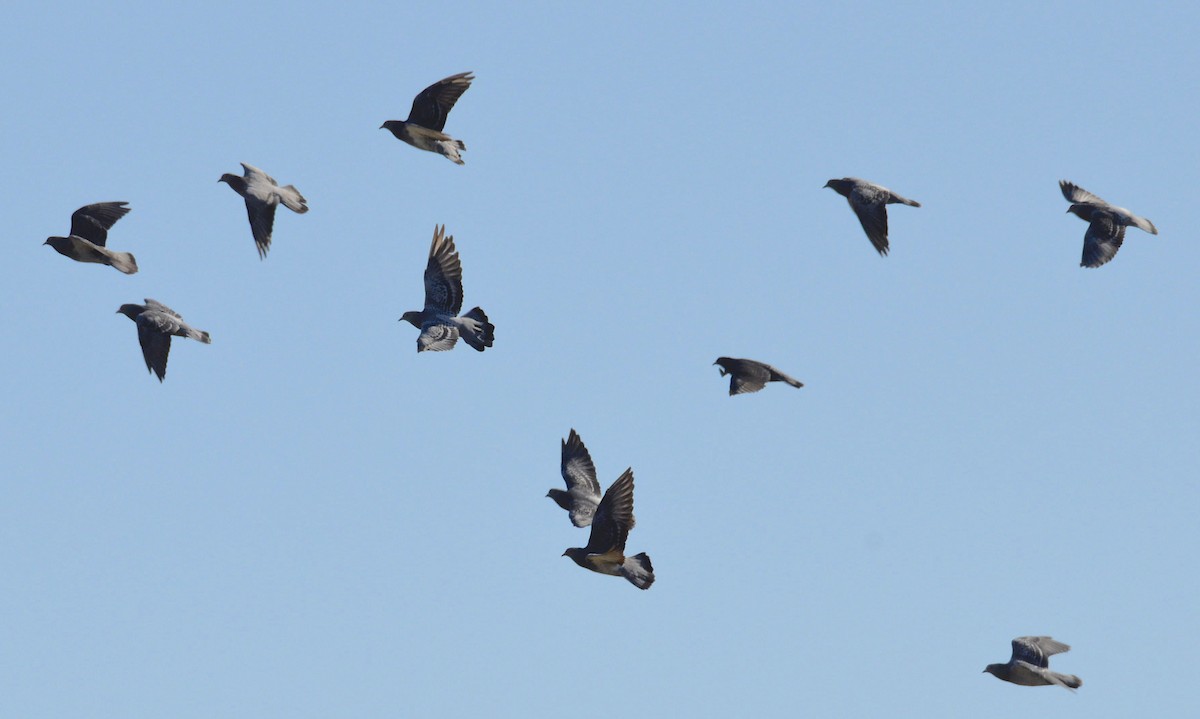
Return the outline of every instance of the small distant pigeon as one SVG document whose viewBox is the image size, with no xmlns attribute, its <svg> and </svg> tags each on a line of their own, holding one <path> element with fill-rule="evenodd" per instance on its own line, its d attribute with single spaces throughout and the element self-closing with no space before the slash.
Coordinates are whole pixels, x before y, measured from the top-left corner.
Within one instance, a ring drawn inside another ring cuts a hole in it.
<svg viewBox="0 0 1200 719">
<path fill-rule="evenodd" d="M 308 211 L 306 200 L 293 185 L 279 186 L 276 180 L 260 169 L 243 162 L 244 178 L 227 172 L 219 178 L 218 182 L 225 182 L 236 192 L 244 198 L 252 233 L 261 259 L 265 259 L 270 248 L 276 207 L 281 203 L 295 212 L 302 214 Z"/>
<path fill-rule="evenodd" d="M 474 78 L 471 72 L 464 72 L 443 79 L 427 87 L 416 96 L 407 120 L 388 120 L 379 129 L 388 129 L 397 138 L 419 149 L 437 153 L 460 165 L 464 164 L 458 151 L 465 151 L 465 144 L 443 133 L 448 114 L 462 94 L 468 89 Z"/>
<path fill-rule="evenodd" d="M 563 553 L 580 566 L 595 572 L 616 576 L 622 576 L 640 589 L 648 589 L 655 580 L 650 559 L 645 552 L 626 558 L 624 551 L 629 532 L 635 525 L 633 510 L 633 472 L 628 468 L 609 488 L 601 501 L 593 519 L 588 543 L 585 548 L 569 548 Z"/>
<path fill-rule="evenodd" d="M 849 177 L 840 179 L 830 179 L 825 186 L 846 197 L 851 207 L 857 216 L 867 236 L 880 255 L 886 256 L 889 250 L 888 233 L 888 222 L 886 205 L 899 203 L 915 207 L 922 206 L 917 202 L 903 197 L 882 186 L 858 178 Z"/>
<path fill-rule="evenodd" d="M 720 357 L 713 363 L 720 366 L 720 376 L 731 375 L 729 395 L 757 392 L 763 388 L 768 381 L 782 381 L 796 388 L 804 387 L 802 383 L 767 364 L 753 360 L 724 357 Z"/>
<path fill-rule="evenodd" d="M 1009 662 L 1001 664 L 989 664 L 984 671 L 1010 683 L 1027 686 L 1058 685 L 1073 691 L 1082 685 L 1082 680 L 1076 676 L 1054 672 L 1048 669 L 1048 658 L 1054 654 L 1066 652 L 1070 647 L 1047 636 L 1028 636 L 1012 639 L 1012 656 Z"/>
<path fill-rule="evenodd" d="M 165 376 L 172 335 L 189 338 L 211 345 L 210 333 L 190 327 L 179 314 L 155 300 L 147 298 L 144 305 L 132 304 L 124 304 L 116 311 L 136 322 L 139 339 L 147 369 L 155 374 L 162 383 Z"/>
<path fill-rule="evenodd" d="M 588 450 L 575 430 L 571 429 L 568 439 L 562 442 L 561 463 L 561 474 L 567 485 L 567 491 L 555 488 L 550 489 L 546 496 L 554 500 L 560 507 L 569 512 L 570 520 L 575 527 L 586 527 L 591 525 L 598 506 L 602 498 L 596 470 Z"/>
<path fill-rule="evenodd" d="M 1060 188 L 1065 198 L 1072 203 L 1067 211 L 1090 223 L 1084 238 L 1081 266 L 1089 268 L 1100 267 L 1113 259 L 1122 245 L 1126 226 L 1133 226 L 1156 236 L 1158 231 L 1151 221 L 1132 214 L 1129 210 L 1112 205 L 1095 195 L 1065 180 L 1060 180 Z"/>
<path fill-rule="evenodd" d="M 460 260 L 453 241 L 453 236 L 445 236 L 444 225 L 436 227 L 424 276 L 425 292 L 425 305 L 423 311 L 408 311 L 403 314 L 399 321 L 407 321 L 422 330 L 417 341 L 418 352 L 452 350 L 460 336 L 473 348 L 481 352 L 494 344 L 494 326 L 480 307 L 475 307 L 462 316 L 457 316 L 461 309 L 463 298 Z"/>
<path fill-rule="evenodd" d="M 105 246 L 109 229 L 122 217 L 129 212 L 128 202 L 102 202 L 81 207 L 72 214 L 70 235 L 66 237 L 51 236 L 44 242 L 63 255 L 80 262 L 98 263 L 111 266 L 126 274 L 134 274 L 139 270 L 132 253 L 112 251 Z"/>
</svg>

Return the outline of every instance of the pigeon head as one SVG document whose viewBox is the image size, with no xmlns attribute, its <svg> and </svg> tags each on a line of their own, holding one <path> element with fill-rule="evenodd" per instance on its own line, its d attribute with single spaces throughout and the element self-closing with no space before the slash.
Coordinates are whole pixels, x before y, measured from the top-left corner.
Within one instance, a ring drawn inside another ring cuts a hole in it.
<svg viewBox="0 0 1200 719">
<path fill-rule="evenodd" d="M 225 182 L 239 194 L 243 194 L 246 187 L 245 178 L 231 173 L 224 173 L 218 180 L 218 182 Z"/>
<path fill-rule="evenodd" d="M 1083 203 L 1074 203 L 1076 204 L 1071 204 L 1067 210 L 1067 213 L 1074 214 L 1084 220 L 1090 222 L 1093 208 L 1091 205 Z"/>
<path fill-rule="evenodd" d="M 732 363 L 732 359 L 725 357 L 720 357 L 712 364 L 720 366 L 719 373 L 723 377 L 730 373 L 729 367 Z"/>
<path fill-rule="evenodd" d="M 839 194 L 847 197 L 852 189 L 852 183 L 851 183 L 844 179 L 831 179 L 822 187 L 832 189 Z"/>
<path fill-rule="evenodd" d="M 55 236 L 51 236 L 42 244 L 51 246 L 55 249 L 60 251 L 68 245 L 68 238 Z"/>
<path fill-rule="evenodd" d="M 569 493 L 560 489 L 554 488 L 549 490 L 546 496 L 552 499 L 564 510 L 571 511 L 572 507 L 571 499 Z"/>
<path fill-rule="evenodd" d="M 123 304 L 116 312 L 126 316 L 132 320 L 136 321 L 138 315 L 142 313 L 145 309 L 142 305 L 134 304 Z"/>
<path fill-rule="evenodd" d="M 585 548 L 570 548 L 565 550 L 562 556 L 569 556 L 578 566 L 589 567 L 586 563 L 587 551 Z"/>
<path fill-rule="evenodd" d="M 998 677 L 999 678 L 1004 679 L 1007 674 L 1008 666 L 1005 664 L 989 664 L 984 668 L 983 673 L 988 673 Z"/>
<path fill-rule="evenodd" d="M 402 122 L 404 121 L 390 120 L 384 122 L 379 129 L 387 129 L 390 131 L 395 132 L 395 130 L 401 127 L 406 123 Z"/>
<path fill-rule="evenodd" d="M 407 321 L 415 327 L 420 328 L 423 322 L 423 313 L 420 311 L 407 311 L 402 316 L 399 321 Z"/>
</svg>

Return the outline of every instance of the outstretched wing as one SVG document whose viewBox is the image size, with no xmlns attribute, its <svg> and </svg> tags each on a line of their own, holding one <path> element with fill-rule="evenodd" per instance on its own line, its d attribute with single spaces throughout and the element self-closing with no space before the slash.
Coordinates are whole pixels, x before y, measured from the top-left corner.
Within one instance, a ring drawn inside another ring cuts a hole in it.
<svg viewBox="0 0 1200 719">
<path fill-rule="evenodd" d="M 169 316 L 153 311 L 146 311 L 137 317 L 138 337 L 147 369 L 155 374 L 161 382 L 165 377 L 167 362 L 171 344 L 172 332 L 161 327 L 170 325 Z"/>
<path fill-rule="evenodd" d="M 1113 216 L 1108 212 L 1095 209 L 1092 213 L 1088 229 L 1085 234 L 1081 262 L 1081 266 L 1091 268 L 1100 267 L 1113 259 L 1122 245 L 1125 233 L 1125 226 L 1116 222 Z"/>
<path fill-rule="evenodd" d="M 1038 667 L 1048 668 L 1048 657 L 1058 653 L 1066 652 L 1070 649 L 1069 645 L 1057 641 L 1047 636 L 1026 636 L 1011 640 L 1013 649 L 1012 662 L 1023 661 Z"/>
<path fill-rule="evenodd" d="M 888 239 L 888 224 L 886 206 L 883 202 L 867 202 L 861 197 L 856 189 L 848 199 L 851 206 L 859 220 L 862 227 L 868 238 L 877 251 L 882 255 L 887 255 L 889 250 Z"/>
<path fill-rule="evenodd" d="M 416 96 L 406 122 L 441 132 L 446 122 L 448 114 L 460 97 L 470 85 L 474 78 L 471 72 L 464 72 L 443 79 L 427 87 Z"/>
<path fill-rule="evenodd" d="M 422 324 L 422 330 L 417 340 L 419 352 L 424 351 L 447 351 L 454 347 L 460 335 L 458 327 L 435 319 Z"/>
<path fill-rule="evenodd" d="M 575 430 L 571 429 L 568 439 L 562 442 L 561 473 L 566 483 L 571 503 L 569 510 L 572 524 L 577 527 L 590 526 L 602 497 L 594 464 L 586 447 Z"/>
<path fill-rule="evenodd" d="M 72 214 L 70 234 L 87 240 L 98 246 L 105 246 L 108 230 L 122 217 L 129 212 L 128 202 L 104 202 L 88 205 L 80 208 Z"/>
<path fill-rule="evenodd" d="M 463 292 L 461 274 L 461 264 L 452 237 L 444 235 L 444 225 L 436 227 L 424 276 L 426 295 L 424 311 L 457 316 L 461 309 Z"/>
<path fill-rule="evenodd" d="M 1066 200 L 1072 204 L 1081 203 L 1085 203 L 1103 205 L 1109 205 L 1106 201 L 1101 198 L 1066 180 L 1060 180 L 1060 189 Z"/>
<path fill-rule="evenodd" d="M 588 544 L 585 550 L 590 554 L 606 554 L 612 552 L 623 552 L 630 529 L 634 527 L 633 502 L 633 474 L 630 467 L 606 491 L 593 520 Z"/>
</svg>

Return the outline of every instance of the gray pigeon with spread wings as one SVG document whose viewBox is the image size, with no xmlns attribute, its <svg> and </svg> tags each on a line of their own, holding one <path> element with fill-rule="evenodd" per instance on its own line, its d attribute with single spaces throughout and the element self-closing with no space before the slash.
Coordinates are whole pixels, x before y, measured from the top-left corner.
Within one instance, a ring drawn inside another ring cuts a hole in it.
<svg viewBox="0 0 1200 719">
<path fill-rule="evenodd" d="M 781 381 L 797 388 L 804 387 L 801 382 L 767 364 L 753 360 L 724 357 L 720 357 L 713 363 L 720 366 L 720 373 L 722 377 L 726 375 L 731 375 L 729 392 L 730 396 L 739 394 L 756 392 L 764 388 L 767 382 L 776 381 Z"/>
<path fill-rule="evenodd" d="M 144 305 L 132 304 L 123 304 L 117 312 L 126 316 L 136 323 L 139 339 L 147 369 L 155 374 L 161 383 L 165 377 L 172 336 L 191 338 L 206 344 L 211 344 L 210 333 L 190 327 L 177 312 L 154 300 L 147 298 Z"/>
<path fill-rule="evenodd" d="M 474 78 L 471 72 L 464 72 L 443 79 L 429 86 L 416 96 L 407 120 L 391 120 L 384 122 L 379 129 L 387 129 L 397 138 L 419 149 L 440 154 L 459 165 L 465 164 L 458 153 L 466 149 L 464 143 L 451 137 L 443 132 L 448 114 L 462 94 L 468 89 Z"/>
<path fill-rule="evenodd" d="M 846 198 L 861 223 L 862 227 L 872 244 L 881 256 L 886 256 L 889 250 L 887 204 L 901 204 L 917 207 L 922 206 L 917 202 L 903 197 L 885 187 L 855 177 L 847 177 L 840 179 L 830 179 L 824 187 L 830 188 Z"/>
<path fill-rule="evenodd" d="M 244 177 L 229 173 L 223 174 L 218 181 L 225 182 L 244 199 L 249 221 L 260 259 L 265 259 L 271 244 L 276 207 L 281 203 L 295 212 L 302 214 L 308 211 L 306 200 L 293 185 L 280 186 L 277 181 L 260 169 L 243 162 Z"/>
<path fill-rule="evenodd" d="M 417 341 L 418 352 L 451 350 L 460 336 L 473 348 L 481 352 L 494 344 L 494 326 L 479 306 L 458 317 L 463 301 L 463 291 L 460 260 L 452 236 L 446 236 L 443 225 L 435 228 L 427 265 L 424 275 L 425 293 L 425 305 L 423 310 L 405 312 L 399 321 L 407 321 L 422 330 Z"/>
<path fill-rule="evenodd" d="M 1001 664 L 989 664 L 983 672 L 991 674 L 1004 681 L 1020 685 L 1029 686 L 1058 685 L 1073 691 L 1082 685 L 1082 680 L 1077 676 L 1053 672 L 1048 667 L 1048 660 L 1050 656 L 1068 651 L 1070 647 L 1047 636 L 1028 636 L 1012 639 L 1012 655 L 1009 662 Z"/>
<path fill-rule="evenodd" d="M 624 550 L 629 532 L 635 525 L 633 510 L 633 472 L 628 468 L 608 489 L 600 503 L 593 519 L 588 543 L 585 548 L 569 548 L 563 554 L 580 566 L 595 572 L 623 577 L 640 589 L 648 589 L 655 579 L 650 559 L 645 552 L 629 557 L 625 557 Z"/>
<path fill-rule="evenodd" d="M 76 261 L 109 265 L 126 274 L 134 274 L 139 270 L 132 253 L 112 251 L 106 247 L 108 231 L 122 217 L 130 211 L 127 202 L 101 202 L 81 207 L 72 214 L 70 234 L 66 237 L 51 236 L 44 242 L 59 253 Z"/>
<path fill-rule="evenodd" d="M 585 527 L 591 525 L 598 506 L 602 498 L 594 464 L 586 447 L 575 430 L 571 428 L 568 439 L 562 441 L 561 466 L 561 474 L 567 485 L 567 490 L 551 488 L 546 496 L 554 500 L 560 507 L 569 512 L 570 520 L 575 527 Z"/>
<path fill-rule="evenodd" d="M 1112 205 L 1095 195 L 1065 180 L 1060 180 L 1060 188 L 1064 196 L 1071 204 L 1067 211 L 1090 223 L 1085 235 L 1081 263 L 1082 267 L 1093 268 L 1100 267 L 1114 258 L 1123 243 L 1126 226 L 1133 226 L 1156 236 L 1159 232 L 1150 220 L 1132 214 L 1129 210 Z"/>
</svg>

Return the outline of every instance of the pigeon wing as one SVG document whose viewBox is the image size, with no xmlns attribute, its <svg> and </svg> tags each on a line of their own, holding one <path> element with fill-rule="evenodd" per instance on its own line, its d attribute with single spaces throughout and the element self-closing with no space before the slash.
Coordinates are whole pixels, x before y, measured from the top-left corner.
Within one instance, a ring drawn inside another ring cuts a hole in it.
<svg viewBox="0 0 1200 719">
<path fill-rule="evenodd" d="M 770 371 L 768 367 L 752 360 L 740 360 L 736 366 L 731 371 L 730 396 L 739 394 L 756 392 L 764 388 L 770 376 Z"/>
<path fill-rule="evenodd" d="M 452 349 L 455 345 L 460 335 L 458 328 L 451 324 L 436 320 L 432 320 L 422 324 L 422 332 L 418 337 L 418 351 L 444 351 Z"/>
<path fill-rule="evenodd" d="M 623 552 L 630 529 L 634 526 L 633 503 L 633 474 L 631 469 L 627 469 L 608 489 L 600 503 L 592 522 L 589 540 L 586 550 L 589 554 L 607 554 L 611 552 Z"/>
<path fill-rule="evenodd" d="M 88 205 L 80 208 L 72 214 L 70 234 L 87 240 L 98 246 L 105 246 L 108 230 L 122 217 L 129 212 L 128 202 L 104 202 Z"/>
<path fill-rule="evenodd" d="M 470 85 L 474 78 L 471 71 L 450 76 L 431 85 L 419 93 L 414 99 L 412 108 L 406 122 L 441 132 L 446 122 L 448 114 L 460 97 Z"/>
<path fill-rule="evenodd" d="M 572 524 L 577 527 L 584 527 L 592 524 L 594 516 L 601 501 L 601 493 L 594 464 L 586 447 L 575 430 L 571 429 L 568 439 L 562 442 L 561 473 L 565 481 L 571 501 L 569 512 Z"/>
<path fill-rule="evenodd" d="M 1044 668 L 1048 667 L 1048 657 L 1058 653 L 1066 652 L 1070 649 L 1069 645 L 1054 640 L 1047 636 L 1026 636 L 1012 640 L 1013 655 L 1011 662 L 1023 661 L 1038 667 Z"/>
<path fill-rule="evenodd" d="M 166 314 L 176 319 L 182 320 L 182 316 L 178 313 L 165 305 L 157 301 L 150 298 L 145 298 L 145 308 Z"/>
<path fill-rule="evenodd" d="M 1081 262 L 1081 266 L 1091 268 L 1100 267 L 1113 259 L 1122 245 L 1125 233 L 1125 226 L 1117 223 L 1109 212 L 1093 211 L 1087 232 L 1085 234 Z"/>
<path fill-rule="evenodd" d="M 461 264 L 451 236 L 445 236 L 443 226 L 436 227 L 424 278 L 426 294 L 424 311 L 457 316 L 461 309 L 463 293 L 461 275 Z"/>
<path fill-rule="evenodd" d="M 1064 180 L 1060 180 L 1060 189 L 1066 200 L 1074 204 L 1081 203 L 1104 205 L 1109 205 L 1106 201 L 1068 181 Z"/>
<path fill-rule="evenodd" d="M 858 194 L 857 189 L 848 199 L 851 206 L 858 218 L 862 227 L 875 249 L 882 255 L 887 255 L 889 250 L 888 241 L 888 223 L 885 203 L 873 203 L 864 201 Z"/>
<path fill-rule="evenodd" d="M 153 312 L 144 312 L 138 316 L 137 323 L 139 341 L 147 369 L 155 374 L 161 382 L 165 377 L 167 362 L 171 344 L 171 333 L 159 327 L 165 325 L 162 318 L 167 316 Z M 171 323 L 165 322 L 166 327 Z"/>
<path fill-rule="evenodd" d="M 248 192 L 245 198 L 247 213 L 253 236 L 260 259 L 266 257 L 271 243 L 276 206 L 260 200 L 253 196 Z"/>
</svg>

